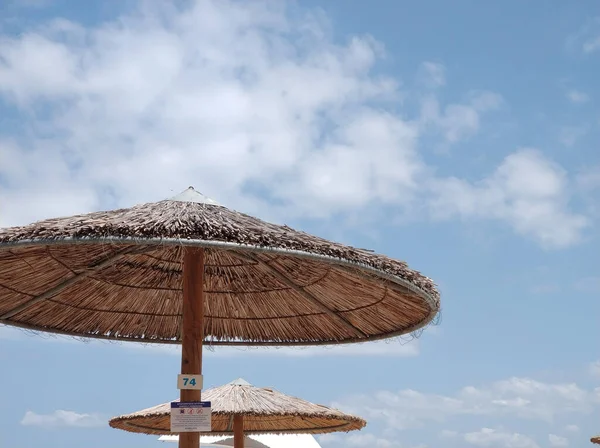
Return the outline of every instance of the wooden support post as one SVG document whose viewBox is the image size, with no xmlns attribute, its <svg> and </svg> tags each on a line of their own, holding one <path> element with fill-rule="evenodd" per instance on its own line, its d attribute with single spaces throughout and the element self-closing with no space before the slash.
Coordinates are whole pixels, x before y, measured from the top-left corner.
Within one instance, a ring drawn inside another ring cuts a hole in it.
<svg viewBox="0 0 600 448">
<path fill-rule="evenodd" d="M 182 351 L 181 374 L 202 374 L 202 346 L 204 335 L 203 325 L 204 311 L 203 307 L 204 303 L 203 293 L 204 281 L 204 249 L 185 247 L 184 252 L 183 277 L 182 342 Z M 198 448 L 200 443 L 200 434 L 185 432 L 179 434 L 179 448 Z M 201 401 L 201 390 L 187 390 L 181 389 L 180 394 L 180 402 Z"/>
<path fill-rule="evenodd" d="M 234 448 L 244 448 L 244 428 L 243 415 L 239 414 L 235 414 L 233 423 L 234 437 Z"/>
</svg>

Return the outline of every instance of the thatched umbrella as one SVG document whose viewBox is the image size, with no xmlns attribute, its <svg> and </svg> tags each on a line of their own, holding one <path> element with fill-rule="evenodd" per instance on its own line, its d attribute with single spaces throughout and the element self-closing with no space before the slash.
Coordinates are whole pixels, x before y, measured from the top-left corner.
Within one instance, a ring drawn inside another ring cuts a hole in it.
<svg viewBox="0 0 600 448">
<path fill-rule="evenodd" d="M 322 434 L 341 431 L 345 432 L 362 429 L 367 423 L 361 418 L 330 408 L 287 395 L 273 389 L 255 387 L 241 378 L 225 385 L 209 389 L 203 392 L 203 398 L 211 402 L 212 412 L 211 431 L 202 435 L 234 435 L 234 447 L 243 446 L 245 434 Z M 108 422 L 111 427 L 138 433 L 165 435 L 172 434 L 170 425 L 171 401 L 163 404 L 129 414 L 113 418 Z"/>
<path fill-rule="evenodd" d="M 278 226 L 226 208 L 190 188 L 172 199 L 116 210 L 40 221 L 27 226 L 0 229 L 0 323 L 24 328 L 74 336 L 151 343 L 182 344 L 182 374 L 196 375 L 201 384 L 202 344 L 221 345 L 290 346 L 339 344 L 389 338 L 418 330 L 432 321 L 439 309 L 439 293 L 431 280 L 408 267 L 406 263 L 364 250 L 330 242 L 284 226 Z M 198 444 L 199 433 L 184 433 L 180 438 L 180 447 L 189 448 Z M 195 402 L 201 399 L 200 390 L 181 389 L 181 400 Z"/>
<path fill-rule="evenodd" d="M 596 436 L 595 436 L 590 439 L 592 443 L 596 444 L 600 444 L 600 435 Z"/>
</svg>

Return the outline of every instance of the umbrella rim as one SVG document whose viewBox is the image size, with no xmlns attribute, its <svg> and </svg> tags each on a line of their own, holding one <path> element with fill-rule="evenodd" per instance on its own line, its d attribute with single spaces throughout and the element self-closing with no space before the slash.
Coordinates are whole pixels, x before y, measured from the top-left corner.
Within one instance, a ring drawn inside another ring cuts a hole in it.
<svg viewBox="0 0 600 448">
<path fill-rule="evenodd" d="M 600 435 L 596 435 L 596 436 L 591 437 L 590 441 L 595 444 L 600 444 Z"/>
<path fill-rule="evenodd" d="M 388 273 L 368 265 L 330 256 L 297 250 L 269 247 L 264 247 L 230 242 L 199 240 L 190 240 L 170 238 L 146 238 L 114 237 L 92 238 L 84 237 L 78 238 L 67 237 L 55 239 L 30 239 L 0 243 L 0 251 L 18 247 L 52 246 L 86 244 L 111 244 L 161 246 L 179 246 L 224 249 L 234 249 L 247 252 L 274 253 L 360 269 L 401 286 L 416 294 L 426 302 L 429 307 L 429 314 L 421 321 L 411 326 L 392 332 L 380 334 L 369 338 L 352 338 L 339 341 L 317 341 L 271 342 L 205 341 L 203 344 L 217 346 L 301 346 L 338 345 L 368 342 L 392 338 L 415 332 L 423 328 L 432 322 L 440 310 L 439 296 L 434 296 L 408 281 L 396 275 Z M 8 325 L 30 330 L 75 337 L 116 341 L 123 341 L 156 344 L 167 344 L 180 345 L 181 341 L 152 340 L 129 337 L 119 337 L 89 334 L 83 335 L 77 333 L 14 322 L 8 319 L 0 321 L 0 324 Z"/>
<path fill-rule="evenodd" d="M 342 423 L 335 425 L 325 427 L 294 429 L 260 430 L 244 430 L 244 435 L 284 434 L 323 434 L 333 432 L 346 432 L 363 429 L 366 425 L 366 421 L 355 416 L 354 419 L 348 419 Z M 115 417 L 109 421 L 109 426 L 115 429 L 126 430 L 125 426 L 136 430 L 127 432 L 142 433 L 152 435 L 174 435 L 179 434 L 168 431 L 164 431 L 155 427 L 132 423 L 131 420 L 135 421 L 140 419 L 139 415 L 138 417 Z M 229 436 L 234 435 L 234 430 L 229 431 L 220 431 L 200 432 L 200 435 L 223 436 Z M 362 427 L 345 431 L 344 428 L 350 427 L 356 423 L 363 423 Z M 327 417 L 318 417 L 324 420 L 340 420 L 339 418 Z M 163 417 L 162 414 L 152 414 L 144 417 L 149 418 L 153 416 L 157 416 Z M 252 414 L 243 413 L 244 417 L 252 415 Z M 113 424 L 122 425 L 121 429 Z"/>
</svg>

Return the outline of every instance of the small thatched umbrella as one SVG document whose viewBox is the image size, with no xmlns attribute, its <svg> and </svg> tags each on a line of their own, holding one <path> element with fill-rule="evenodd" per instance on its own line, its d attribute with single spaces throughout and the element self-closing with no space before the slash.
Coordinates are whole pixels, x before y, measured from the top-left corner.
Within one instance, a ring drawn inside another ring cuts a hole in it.
<svg viewBox="0 0 600 448">
<path fill-rule="evenodd" d="M 595 436 L 590 439 L 592 443 L 596 444 L 600 444 L 600 435 L 596 436 Z"/>
<path fill-rule="evenodd" d="M 322 434 L 342 431 L 346 432 L 361 429 L 367 424 L 364 420 L 337 410 L 286 395 L 273 389 L 256 387 L 241 379 L 222 386 L 209 389 L 203 392 L 203 398 L 211 402 L 212 408 L 211 432 L 202 435 L 234 435 L 234 448 L 243 447 L 244 434 Z M 170 402 L 114 418 L 108 422 L 111 427 L 133 432 L 162 435 L 171 434 L 170 423 Z"/>
<path fill-rule="evenodd" d="M 408 267 L 406 263 L 367 251 L 330 242 L 284 226 L 274 225 L 219 205 L 191 188 L 174 198 L 129 208 L 40 221 L 26 226 L 0 229 L 0 323 L 29 329 L 75 336 L 150 343 L 182 344 L 182 374 L 201 375 L 202 344 L 221 345 L 290 346 L 339 344 L 389 338 L 418 330 L 432 321 L 439 309 L 439 293 L 431 280 Z M 184 433 L 180 438 L 180 447 L 198 446 L 199 433 Z M 200 390 L 181 389 L 181 400 L 196 402 L 201 400 Z"/>
</svg>

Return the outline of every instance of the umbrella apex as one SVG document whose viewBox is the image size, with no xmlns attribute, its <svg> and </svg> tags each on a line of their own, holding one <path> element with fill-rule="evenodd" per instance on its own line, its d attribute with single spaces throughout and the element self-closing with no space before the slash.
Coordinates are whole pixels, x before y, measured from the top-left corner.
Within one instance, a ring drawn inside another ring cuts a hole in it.
<svg viewBox="0 0 600 448">
<path fill-rule="evenodd" d="M 238 385 L 247 386 L 251 386 L 251 384 L 242 378 L 239 378 L 229 383 L 231 385 Z"/>
<path fill-rule="evenodd" d="M 220 205 L 218 202 L 210 198 L 195 190 L 193 186 L 189 186 L 188 188 L 179 194 L 169 199 L 169 200 L 173 201 L 184 202 L 191 202 L 204 204 L 211 205 Z"/>
</svg>

